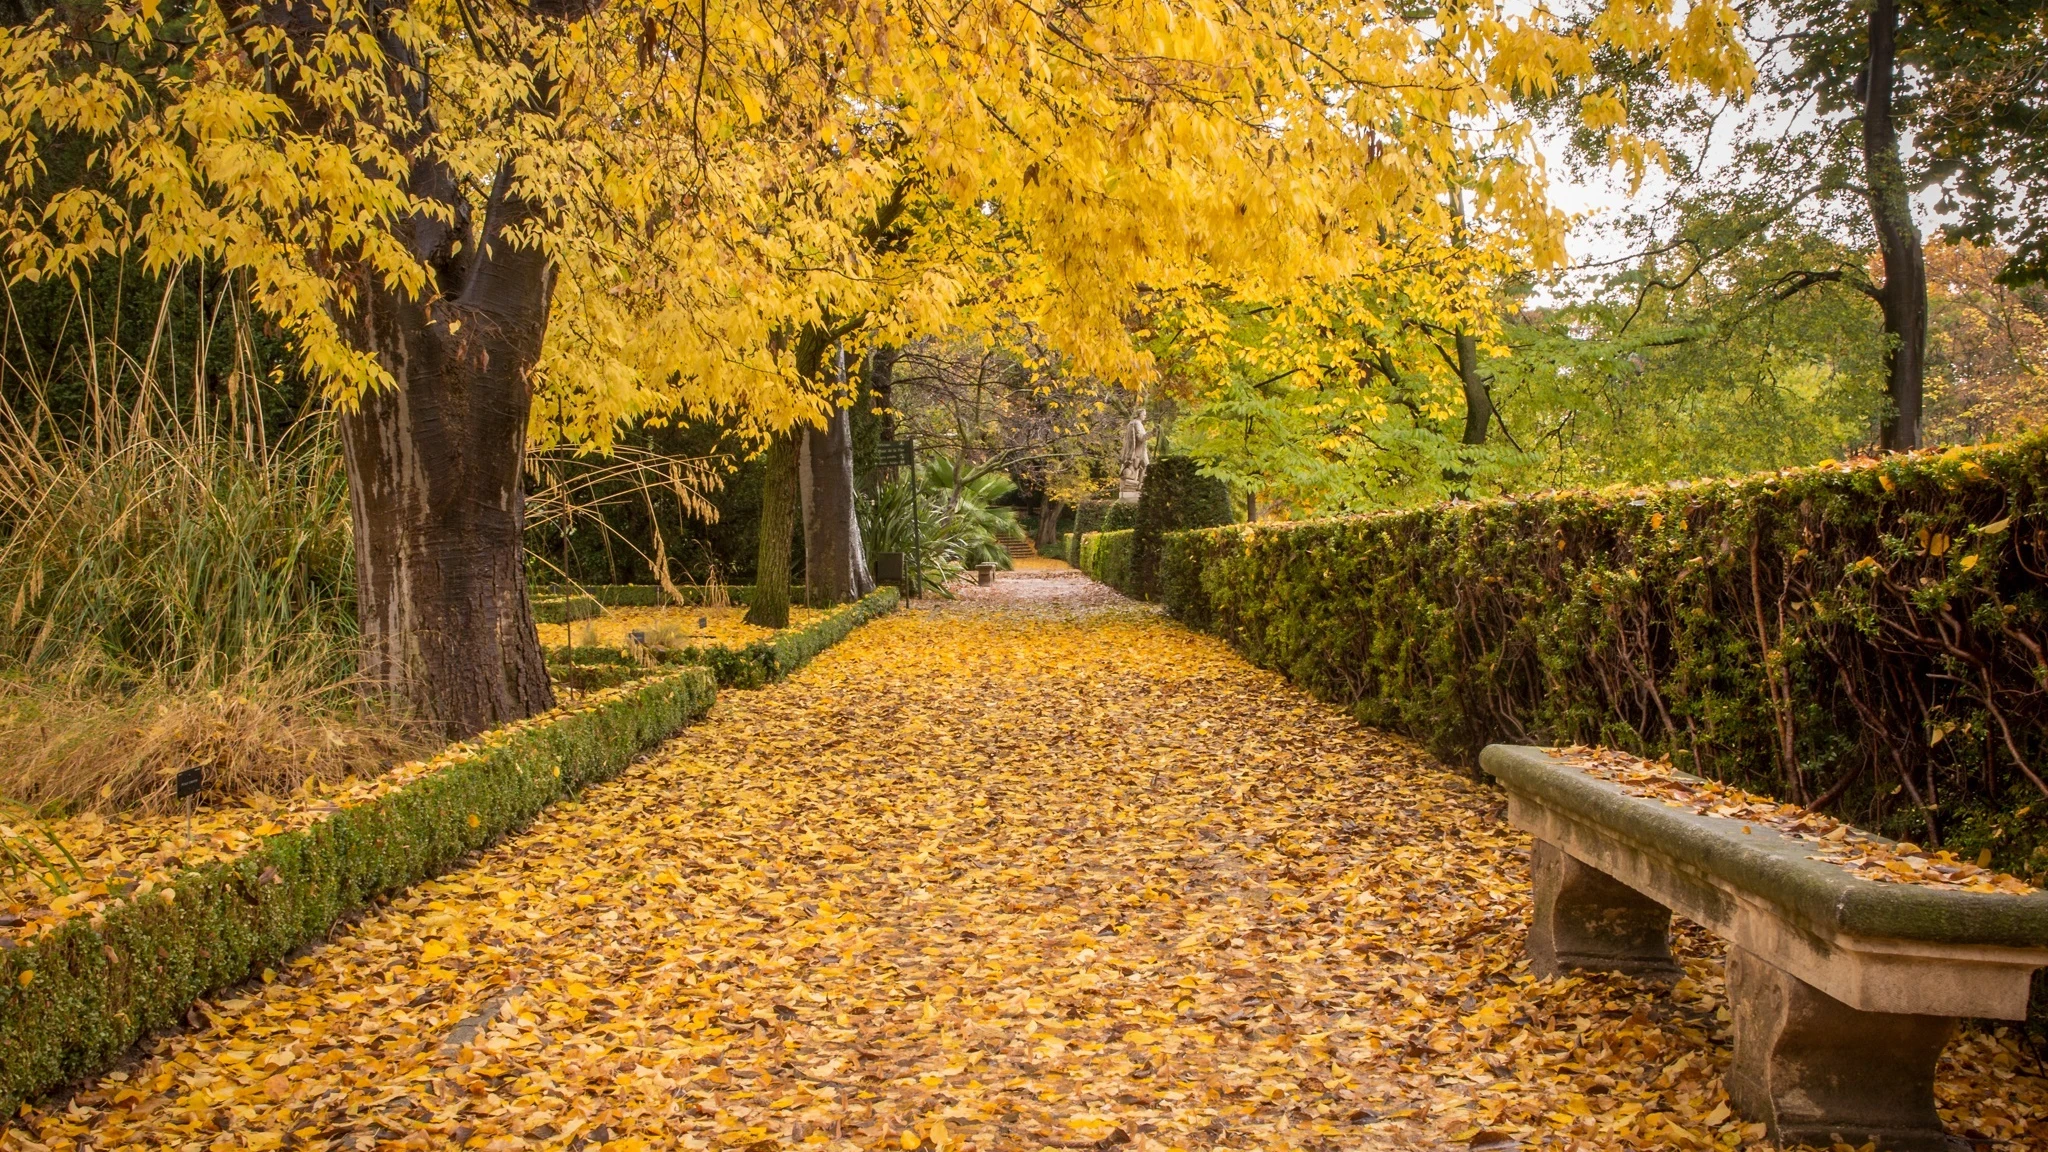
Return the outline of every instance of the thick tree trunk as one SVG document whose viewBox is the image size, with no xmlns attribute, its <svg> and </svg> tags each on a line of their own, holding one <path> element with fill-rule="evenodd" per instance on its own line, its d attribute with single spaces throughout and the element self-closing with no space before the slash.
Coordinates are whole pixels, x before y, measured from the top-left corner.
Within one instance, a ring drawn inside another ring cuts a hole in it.
<svg viewBox="0 0 2048 1152">
<path fill-rule="evenodd" d="M 866 564 L 855 510 L 850 411 L 843 407 L 835 409 L 824 428 L 803 428 L 802 475 L 805 536 L 806 601 L 812 607 L 827 607 L 859 599 L 874 587 Z"/>
<path fill-rule="evenodd" d="M 1456 356 L 1466 404 L 1466 413 L 1462 441 L 1466 445 L 1482 445 L 1486 442 L 1489 426 L 1493 416 L 1493 405 L 1488 391 L 1478 372 L 1476 339 L 1468 333 L 1460 330 L 1455 337 Z"/>
<path fill-rule="evenodd" d="M 389 18 L 396 5 L 378 1 L 337 29 L 333 12 L 305 0 L 270 0 L 253 10 L 248 33 L 279 34 L 302 48 L 318 37 L 367 33 L 384 49 L 376 82 L 401 100 L 412 117 L 400 142 L 409 193 L 435 206 L 399 223 L 394 236 L 433 271 L 434 280 L 418 300 L 389 286 L 376 274 L 358 271 L 353 310 L 339 319 L 357 348 L 375 355 L 394 383 L 341 412 L 339 423 L 351 494 L 365 682 L 447 736 L 460 737 L 546 709 L 554 700 L 527 596 L 523 552 L 523 452 L 532 397 L 530 378 L 544 339 L 553 285 L 552 265 L 543 250 L 513 238 L 550 218 L 552 202 L 515 185 L 513 156 L 495 174 L 480 231 L 474 230 L 470 202 L 433 140 L 427 66 Z M 278 92 L 294 112 L 296 130 L 348 140 L 358 127 L 336 118 L 330 107 L 287 85 Z M 523 59 L 532 85 L 514 101 L 522 116 L 558 115 L 559 91 L 543 60 Z M 594 8 L 557 8 L 555 18 L 572 19 Z"/>
<path fill-rule="evenodd" d="M 754 592 L 744 620 L 752 625 L 780 629 L 789 625 L 791 537 L 794 530 L 799 492 L 797 436 L 802 432 L 780 434 L 771 441 L 763 457 L 763 483 Z"/>
<path fill-rule="evenodd" d="M 1885 281 L 1878 295 L 1890 344 L 1886 358 L 1891 409 L 1881 428 L 1882 447 L 1896 452 L 1921 446 L 1928 306 L 1924 257 L 1920 235 L 1912 219 L 1910 193 L 1900 155 L 1897 128 L 1893 113 L 1897 19 L 1895 0 L 1875 0 L 1868 16 L 1869 57 L 1861 80 L 1864 102 L 1862 134 L 1868 202 L 1885 269 Z"/>
<path fill-rule="evenodd" d="M 441 262 L 443 295 L 429 300 L 411 300 L 368 277 L 359 285 L 353 336 L 391 372 L 395 387 L 365 396 L 339 419 L 351 493 L 358 584 L 357 595 L 365 678 L 441 733 L 455 739 L 546 710 L 555 702 L 527 594 L 523 547 L 523 454 L 532 397 L 529 377 L 544 338 L 553 278 L 546 256 L 506 240 L 507 230 L 531 219 L 538 208 L 509 194 L 510 166 L 501 171 L 482 234 L 490 240 L 474 263 Z M 455 233 L 421 220 L 414 234 L 423 251 L 453 255 Z"/>
</svg>

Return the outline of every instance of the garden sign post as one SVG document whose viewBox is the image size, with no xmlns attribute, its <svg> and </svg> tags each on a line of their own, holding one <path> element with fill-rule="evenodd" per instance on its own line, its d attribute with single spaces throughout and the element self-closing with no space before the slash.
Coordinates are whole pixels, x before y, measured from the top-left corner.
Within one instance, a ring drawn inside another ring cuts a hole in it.
<svg viewBox="0 0 2048 1152">
<path fill-rule="evenodd" d="M 910 571 L 907 575 L 905 596 L 918 599 L 922 582 L 921 520 L 918 496 L 918 474 L 915 461 L 915 446 L 913 437 L 900 440 L 883 440 L 877 446 L 876 464 L 883 467 L 903 467 L 908 469 L 910 495 L 912 507 L 913 549 Z"/>
</svg>

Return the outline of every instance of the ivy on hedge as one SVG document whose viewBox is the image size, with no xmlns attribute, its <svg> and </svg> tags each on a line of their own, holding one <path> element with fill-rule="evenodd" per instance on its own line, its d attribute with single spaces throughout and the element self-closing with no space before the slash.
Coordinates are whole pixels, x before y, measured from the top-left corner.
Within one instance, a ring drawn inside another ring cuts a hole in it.
<svg viewBox="0 0 2048 1152">
<path fill-rule="evenodd" d="M 609 699 L 484 736 L 455 752 L 452 762 L 369 803 L 337 811 L 311 828 L 268 836 L 246 856 L 185 872 L 166 888 L 128 901 L 98 916 L 74 920 L 27 945 L 0 953 L 0 1114 L 11 1115 L 23 1100 L 107 1067 L 141 1036 L 179 1021 L 198 998 L 244 980 L 326 934 L 337 920 L 454 865 L 467 854 L 527 825 L 547 804 L 621 772 L 636 756 L 705 714 L 716 698 L 712 677 L 702 668 L 685 668 L 641 683 Z"/>
<path fill-rule="evenodd" d="M 899 590 L 886 586 L 814 623 L 742 646 L 709 645 L 653 650 L 646 655 L 657 665 L 701 665 L 710 669 L 720 687 L 756 688 L 786 676 L 868 620 L 895 610 L 900 601 Z M 595 685 L 620 682 L 643 664 L 638 656 L 624 649 L 594 646 L 553 648 L 547 653 L 552 675 L 565 684 L 575 677 Z M 614 674 L 600 669 L 618 669 Z"/>
<path fill-rule="evenodd" d="M 1470 762 L 1486 742 L 1601 743 L 1650 754 L 1909 838 L 1972 852 L 1989 847 L 2000 864 L 2041 878 L 2048 864 L 2048 436 L 2004 448 L 1926 453 L 1646 490 L 1565 493 L 1323 521 L 1224 528 L 1168 535 L 1160 569 L 1161 599 L 1180 620 L 1230 639 L 1253 660 L 1354 711 L 1362 722 L 1413 734 L 1450 761 Z M 1097 577 L 1115 582 L 1114 544 L 1097 538 Z"/>
</svg>

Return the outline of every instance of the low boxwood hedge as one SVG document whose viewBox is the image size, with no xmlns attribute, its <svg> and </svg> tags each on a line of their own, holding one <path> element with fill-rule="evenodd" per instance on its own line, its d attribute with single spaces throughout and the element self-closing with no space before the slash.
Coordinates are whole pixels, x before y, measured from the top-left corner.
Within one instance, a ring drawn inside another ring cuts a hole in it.
<svg viewBox="0 0 2048 1152">
<path fill-rule="evenodd" d="M 11 1116 L 22 1101 L 107 1067 L 143 1035 L 179 1021 L 199 997 L 240 982 L 326 934 L 338 920 L 385 896 L 442 872 L 490 842 L 524 827 L 549 803 L 620 772 L 640 754 L 705 714 L 715 699 L 714 679 L 702 668 L 684 667 L 561 712 L 498 730 L 443 752 L 434 770 L 364 805 L 341 809 L 309 828 L 269 836 L 242 858 L 187 871 L 169 885 L 90 918 L 82 917 L 20 947 L 0 951 L 0 1115 Z"/>
<path fill-rule="evenodd" d="M 741 646 L 709 645 L 650 650 L 646 659 L 657 665 L 701 665 L 710 669 L 721 687 L 755 688 L 788 675 L 865 622 L 894 610 L 900 602 L 897 588 L 881 588 L 861 600 L 807 626 L 781 632 L 772 637 Z M 630 669 L 644 666 L 641 657 L 624 649 L 593 646 L 557 647 L 547 652 L 551 673 L 562 682 L 578 676 L 590 683 L 604 683 L 609 677 L 604 668 Z"/>
<path fill-rule="evenodd" d="M 675 603 L 658 585 L 600 585 L 542 585 L 529 590 L 538 615 L 540 604 L 561 602 L 592 606 L 613 607 L 658 607 Z M 724 588 L 728 601 L 737 605 L 750 604 L 754 588 L 750 585 L 735 585 Z M 694 585 L 678 586 L 684 606 L 702 604 L 705 589 Z M 805 585 L 796 584 L 791 587 L 791 603 L 803 603 Z M 541 622 L 563 623 L 561 619 Z M 569 619 L 582 619 L 588 616 L 573 616 Z"/>
<path fill-rule="evenodd" d="M 1322 521 L 1227 527 L 1167 536 L 1160 597 L 1177 618 L 1231 640 L 1253 660 L 1354 711 L 1363 722 L 1415 735 L 1447 760 L 1469 763 L 1487 742 L 1608 744 L 1655 756 L 1914 840 L 1972 853 L 1988 848 L 2003 868 L 2048 878 L 2048 460 L 2048 436 L 2000 448 L 1930 452 L 1650 489 L 1568 492 Z M 1098 579 L 1117 576 L 1116 544 L 1096 543 Z"/>
</svg>

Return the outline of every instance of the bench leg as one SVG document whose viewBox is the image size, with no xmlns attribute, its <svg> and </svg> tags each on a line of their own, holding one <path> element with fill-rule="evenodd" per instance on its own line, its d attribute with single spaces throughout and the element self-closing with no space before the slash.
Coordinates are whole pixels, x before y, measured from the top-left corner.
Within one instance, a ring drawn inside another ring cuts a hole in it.
<svg viewBox="0 0 2048 1152">
<path fill-rule="evenodd" d="M 1669 950 L 1670 910 L 1539 838 L 1532 848 L 1532 877 L 1536 907 L 1526 947 L 1533 971 L 1544 977 L 1575 969 L 1615 971 L 1637 976 L 1674 977 L 1682 973 Z"/>
<path fill-rule="evenodd" d="M 1956 1023 L 1952 1018 L 1868 1012 L 1854 1009 L 1738 947 L 1729 948 L 1727 992 L 1735 1033 L 1735 1054 L 1726 1080 L 1732 1103 L 1747 1118 L 1764 1123 L 1779 1144 L 1876 1145 L 1880 1152 L 1945 1152 L 1949 1145 L 1937 1111 L 1933 1087 L 1936 1062 Z"/>
</svg>

